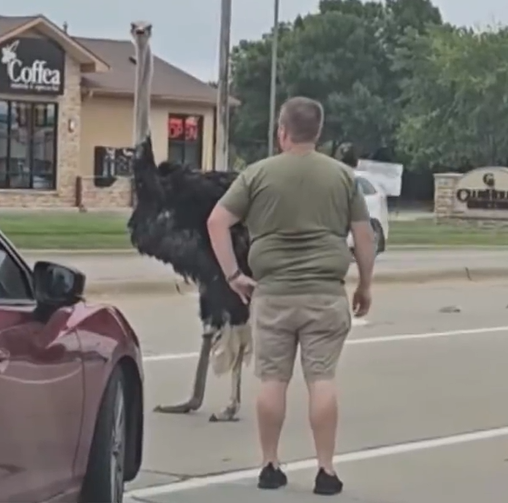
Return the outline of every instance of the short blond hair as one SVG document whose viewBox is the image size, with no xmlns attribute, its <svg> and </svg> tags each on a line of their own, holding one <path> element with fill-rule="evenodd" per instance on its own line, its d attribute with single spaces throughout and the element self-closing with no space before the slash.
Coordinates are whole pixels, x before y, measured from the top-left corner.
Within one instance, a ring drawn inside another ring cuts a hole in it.
<svg viewBox="0 0 508 503">
<path fill-rule="evenodd" d="M 292 142 L 297 143 L 313 143 L 317 141 L 321 133 L 324 120 L 324 110 L 322 105 L 318 101 L 304 97 L 295 97 L 289 99 L 282 105 L 279 116 L 279 126 L 285 129 Z"/>
</svg>

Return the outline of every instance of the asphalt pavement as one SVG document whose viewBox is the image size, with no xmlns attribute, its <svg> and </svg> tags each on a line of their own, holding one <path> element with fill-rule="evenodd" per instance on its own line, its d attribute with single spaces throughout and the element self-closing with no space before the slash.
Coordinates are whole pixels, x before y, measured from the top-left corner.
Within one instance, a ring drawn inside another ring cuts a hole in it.
<svg viewBox="0 0 508 503">
<path fill-rule="evenodd" d="M 508 350 L 508 284 L 501 282 L 443 282 L 426 285 L 384 285 L 375 287 L 373 308 L 364 326 L 355 326 L 348 341 L 340 364 L 337 382 L 341 395 L 341 423 L 337 446 L 336 467 L 345 484 L 344 494 L 336 499 L 345 503 L 457 503 L 505 503 L 508 490 L 508 368 L 505 361 Z M 288 414 L 281 446 L 281 455 L 289 476 L 289 487 L 275 492 L 262 492 L 255 488 L 259 459 L 253 402 L 257 385 L 250 367 L 245 368 L 243 383 L 243 406 L 238 423 L 208 423 L 208 416 L 226 404 L 229 393 L 229 379 L 210 376 L 204 405 L 197 413 L 181 416 L 152 413 L 153 407 L 160 403 L 175 403 L 187 398 L 191 388 L 200 342 L 196 294 L 188 293 L 183 295 L 119 296 L 100 295 L 95 300 L 113 302 L 119 306 L 137 330 L 142 340 L 146 378 L 146 435 L 143 469 L 137 480 L 129 484 L 126 501 L 151 503 L 268 502 L 293 503 L 319 501 L 311 492 L 315 468 L 312 442 L 307 423 L 306 392 L 300 371 L 296 374 L 289 393 Z"/>
<path fill-rule="evenodd" d="M 377 257 L 375 269 L 375 279 L 377 283 L 392 282 L 422 282 L 445 278 L 450 279 L 464 278 L 477 279 L 508 277 L 508 248 L 496 249 L 461 249 L 389 250 Z M 38 260 L 49 260 L 78 268 L 87 275 L 88 290 L 92 293 L 119 293 L 128 291 L 132 293 L 145 293 L 156 292 L 167 293 L 190 288 L 171 268 L 151 258 L 143 257 L 135 253 L 94 253 L 82 254 L 78 253 L 34 252 L 25 252 L 24 257 L 32 264 Z M 347 278 L 355 282 L 357 276 L 356 265 L 352 264 Z"/>
</svg>

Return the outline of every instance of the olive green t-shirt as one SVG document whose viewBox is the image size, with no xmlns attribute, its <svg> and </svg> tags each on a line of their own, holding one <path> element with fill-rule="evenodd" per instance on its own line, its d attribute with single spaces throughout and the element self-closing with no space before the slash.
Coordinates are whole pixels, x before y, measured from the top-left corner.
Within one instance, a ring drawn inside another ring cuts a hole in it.
<svg viewBox="0 0 508 503">
<path fill-rule="evenodd" d="M 305 154 L 286 153 L 260 161 L 247 167 L 235 180 L 219 203 L 247 226 L 251 241 L 249 263 L 258 286 L 257 292 L 270 295 L 315 294 L 344 293 L 344 280 L 351 261 L 351 254 L 346 244 L 351 222 L 370 220 L 363 194 L 355 182 L 354 171 L 341 162 L 312 150 Z"/>
</svg>

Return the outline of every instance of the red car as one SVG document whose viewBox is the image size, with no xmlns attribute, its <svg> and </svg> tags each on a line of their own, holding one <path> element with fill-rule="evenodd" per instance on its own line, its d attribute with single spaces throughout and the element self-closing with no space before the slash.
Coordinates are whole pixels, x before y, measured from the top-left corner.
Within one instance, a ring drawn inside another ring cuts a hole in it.
<svg viewBox="0 0 508 503">
<path fill-rule="evenodd" d="M 139 341 L 131 326 L 115 307 L 106 305 L 87 305 L 83 299 L 85 276 L 77 270 L 48 262 L 39 262 L 31 269 L 7 239 L 0 232 L 0 503 L 42 502 L 117 503 L 122 501 L 124 482 L 135 478 L 141 466 L 143 435 L 143 374 Z"/>
</svg>

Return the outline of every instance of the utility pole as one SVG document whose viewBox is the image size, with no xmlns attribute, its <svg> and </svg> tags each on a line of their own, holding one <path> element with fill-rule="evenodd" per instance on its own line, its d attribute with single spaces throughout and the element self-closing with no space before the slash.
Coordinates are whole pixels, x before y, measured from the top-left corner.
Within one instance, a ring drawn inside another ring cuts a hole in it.
<svg viewBox="0 0 508 503">
<path fill-rule="evenodd" d="M 271 71 L 270 94 L 269 122 L 268 143 L 268 156 L 273 156 L 274 154 L 275 118 L 276 111 L 277 71 L 278 49 L 279 23 L 279 14 L 280 0 L 274 0 L 274 18 L 272 40 Z"/>
<path fill-rule="evenodd" d="M 216 116 L 216 137 L 215 160 L 215 170 L 220 171 L 227 171 L 229 168 L 229 75 L 230 53 L 231 13 L 232 0 L 222 0 L 221 5 L 220 41 L 218 86 Z"/>
</svg>

